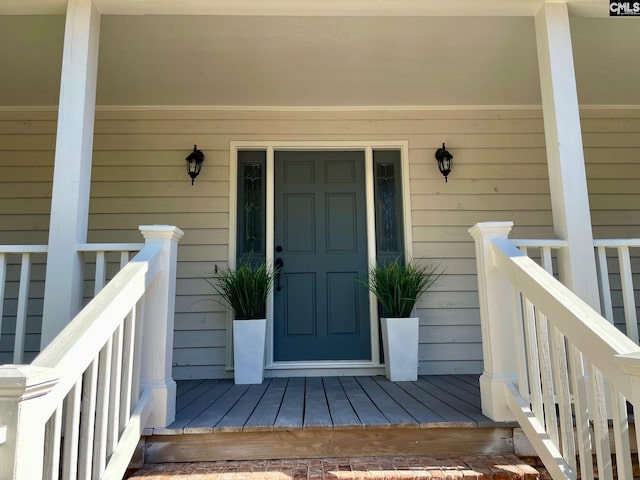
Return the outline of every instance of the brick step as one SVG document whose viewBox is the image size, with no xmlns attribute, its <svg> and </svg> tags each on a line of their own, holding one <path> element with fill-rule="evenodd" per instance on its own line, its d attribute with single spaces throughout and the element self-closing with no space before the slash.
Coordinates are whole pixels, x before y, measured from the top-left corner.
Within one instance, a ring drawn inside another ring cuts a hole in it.
<svg viewBox="0 0 640 480">
<path fill-rule="evenodd" d="M 139 469 L 129 473 L 128 480 L 182 480 L 191 476 L 200 480 L 318 480 L 324 479 L 345 480 L 378 480 L 443 479 L 506 480 L 512 479 L 533 480 L 547 478 L 540 476 L 537 470 L 521 460 L 516 455 L 411 456 L 305 459 L 235 461 L 148 464 Z"/>
</svg>

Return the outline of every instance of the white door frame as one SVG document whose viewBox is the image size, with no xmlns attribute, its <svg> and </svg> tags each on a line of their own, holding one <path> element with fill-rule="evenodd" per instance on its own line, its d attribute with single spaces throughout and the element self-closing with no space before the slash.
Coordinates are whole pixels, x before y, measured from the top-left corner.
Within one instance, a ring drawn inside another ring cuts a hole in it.
<svg viewBox="0 0 640 480">
<path fill-rule="evenodd" d="M 376 254 L 373 155 L 373 149 L 396 149 L 401 153 L 402 215 L 405 258 L 412 258 L 413 251 L 410 198 L 408 146 L 407 141 L 254 141 L 231 141 L 230 146 L 229 211 L 229 266 L 234 269 L 237 249 L 237 200 L 238 150 L 264 149 L 266 153 L 266 237 L 265 250 L 267 264 L 274 264 L 274 156 L 276 150 L 348 150 L 364 152 L 366 191 L 367 265 L 375 264 Z M 267 331 L 265 367 L 269 376 L 320 375 L 359 373 L 381 373 L 384 365 L 380 363 L 379 330 L 377 304 L 374 294 L 369 293 L 370 316 L 371 360 L 353 361 L 309 361 L 277 362 L 273 361 L 273 290 L 267 300 Z M 232 341 L 231 322 L 227 321 L 227 368 L 232 369 Z"/>
</svg>

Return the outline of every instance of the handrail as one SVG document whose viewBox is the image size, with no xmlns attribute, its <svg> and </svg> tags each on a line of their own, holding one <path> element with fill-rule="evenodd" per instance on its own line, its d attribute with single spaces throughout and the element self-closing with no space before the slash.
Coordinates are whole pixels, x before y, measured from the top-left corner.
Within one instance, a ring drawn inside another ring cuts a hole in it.
<svg viewBox="0 0 640 480">
<path fill-rule="evenodd" d="M 553 318 L 555 326 L 581 351 L 586 353 L 601 372 L 605 374 L 627 397 L 631 397 L 630 386 L 615 357 L 640 352 L 640 347 L 607 321 L 586 303 L 532 260 L 517 249 L 509 239 L 493 239 L 495 264 L 504 273 L 515 288 L 521 292 L 526 292 L 526 297 L 549 318 Z"/>
<path fill-rule="evenodd" d="M 525 247 L 515 245 L 529 242 L 509 241 L 510 221 L 476 224 L 470 231 L 476 244 L 485 370 L 480 380 L 483 400 L 483 412 L 495 420 L 516 420 L 554 479 L 576 479 L 578 471 L 584 480 L 594 479 L 593 456 L 595 452 L 599 478 L 613 479 L 614 463 L 618 478 L 633 478 L 631 450 L 633 431 L 629 426 L 628 403 L 636 410 L 640 405 L 640 346 L 622 332 L 556 279 L 548 269 L 527 256 Z M 628 248 L 633 241 L 608 241 L 596 246 L 611 245 L 626 252 L 623 261 L 628 262 Z M 635 443 L 640 444 L 640 429 L 636 429 Z"/>
<path fill-rule="evenodd" d="M 33 256 L 40 254 L 45 259 L 48 252 L 48 245 L 0 245 L 0 331 L 1 333 L 5 287 L 5 283 L 14 282 L 19 284 L 17 297 L 11 299 L 17 301 L 13 355 L 13 364 L 19 364 L 23 363 L 25 352 L 26 329 L 28 316 L 37 316 L 42 314 L 41 310 L 33 309 L 29 296 L 31 284 L 35 282 L 43 281 L 44 278 L 32 277 Z M 145 243 L 101 243 L 89 244 L 83 243 L 76 246 L 78 252 L 91 255 L 95 253 L 95 271 L 93 277 L 94 296 L 98 294 L 107 283 L 107 271 L 108 261 L 111 266 L 118 261 L 116 253 L 119 253 L 119 266 L 112 270 L 121 269 L 128 263 L 132 252 L 138 252 L 144 247 Z M 8 277 L 7 271 L 10 258 L 22 257 L 13 261 L 21 266 L 18 273 Z M 107 258 L 109 252 L 113 252 L 115 259 Z M 86 278 L 90 280 L 92 275 L 87 274 Z M 86 263 L 93 263 L 93 257 Z"/>
<path fill-rule="evenodd" d="M 47 253 L 48 249 L 48 245 L 0 245 L 0 254 L 11 253 Z"/>
<path fill-rule="evenodd" d="M 45 418 L 49 417 L 63 398 L 67 395 L 77 380 L 94 360 L 96 353 L 100 351 L 111 337 L 123 318 L 130 312 L 160 271 L 159 256 L 162 250 L 161 245 L 150 245 L 144 249 L 128 264 L 118 274 L 75 318 L 34 360 L 31 365 L 37 367 L 49 367 L 65 374 L 51 391 L 47 403 L 49 407 L 37 412 Z"/>
<path fill-rule="evenodd" d="M 640 238 L 630 238 L 626 239 L 594 239 L 594 247 L 605 247 L 609 248 L 622 247 L 640 247 Z"/>
<path fill-rule="evenodd" d="M 512 244 L 518 247 L 542 248 L 546 247 L 556 249 L 563 248 L 568 246 L 568 242 L 566 240 L 558 239 L 511 239 Z"/>
<path fill-rule="evenodd" d="M 106 252 L 121 251 L 128 251 L 132 252 L 141 250 L 144 246 L 144 243 L 87 243 L 83 244 L 77 244 L 77 250 L 81 252 L 95 252 L 102 251 Z"/>
<path fill-rule="evenodd" d="M 0 365 L 0 429 L 5 433 L 0 440 L 0 477 L 21 480 L 58 479 L 69 480 L 79 478 L 110 480 L 121 480 L 145 427 L 167 426 L 175 417 L 175 383 L 171 378 L 175 277 L 177 243 L 184 233 L 176 227 L 156 225 L 139 227 L 145 239 L 144 246 L 38 356 L 31 365 Z M 100 254 L 103 248 L 138 248 L 138 244 L 102 244 L 94 248 Z"/>
</svg>

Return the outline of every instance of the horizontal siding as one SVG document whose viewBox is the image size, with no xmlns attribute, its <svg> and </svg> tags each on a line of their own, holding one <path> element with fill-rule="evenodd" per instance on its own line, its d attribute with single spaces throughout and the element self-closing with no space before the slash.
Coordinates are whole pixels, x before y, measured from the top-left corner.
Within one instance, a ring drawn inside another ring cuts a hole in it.
<svg viewBox="0 0 640 480">
<path fill-rule="evenodd" d="M 185 112 L 99 112 L 96 130 L 90 228 L 105 234 L 112 229 L 119 232 L 148 221 L 176 224 L 186 231 L 180 245 L 177 288 L 174 372 L 177 379 L 224 373 L 227 318 L 223 308 L 217 303 L 205 278 L 211 276 L 215 265 L 225 266 L 228 253 L 229 142 L 269 140 L 341 141 L 409 140 L 410 182 L 415 256 L 432 259 L 446 268 L 446 273 L 432 293 L 424 297 L 419 304 L 421 323 L 420 371 L 424 373 L 480 373 L 482 361 L 474 251 L 467 229 L 478 220 L 512 220 L 531 236 L 551 233 L 551 211 L 544 151 L 543 124 L 539 113 L 469 112 L 404 112 L 331 112 L 195 112 L 192 118 Z M 206 158 L 202 173 L 193 187 L 188 183 L 182 160 L 193 143 L 205 152 Z M 445 184 L 432 156 L 436 147 L 445 141 L 456 157 L 450 182 Z"/>
<path fill-rule="evenodd" d="M 229 145 L 231 141 L 355 141 L 408 140 L 414 255 L 432 260 L 447 270 L 436 287 L 420 301 L 420 373 L 479 373 L 483 367 L 474 247 L 467 229 L 478 221 L 514 221 L 513 238 L 551 238 L 553 232 L 541 110 L 308 111 L 164 110 L 98 110 L 96 119 L 89 224 L 89 242 L 140 242 L 139 224 L 173 224 L 186 231 L 179 247 L 174 350 L 174 376 L 179 379 L 225 377 L 227 316 L 206 279 L 212 277 L 215 266 L 224 267 L 228 259 L 229 195 Z M 46 243 L 48 226 L 56 124 L 56 112 L 0 112 L 0 243 Z M 637 206 L 640 195 L 640 112 L 631 110 L 593 110 L 582 111 L 583 136 L 595 237 L 640 237 L 640 220 Z M 192 187 L 185 172 L 184 158 L 195 143 L 207 155 L 201 175 Z M 455 157 L 453 171 L 446 184 L 435 165 L 434 152 L 444 141 Z M 9 319 L 4 324 L 0 352 L 12 336 Z M 8 298 L 4 309 L 10 315 L 15 301 Z M 38 312 L 31 312 L 35 326 Z"/>
</svg>

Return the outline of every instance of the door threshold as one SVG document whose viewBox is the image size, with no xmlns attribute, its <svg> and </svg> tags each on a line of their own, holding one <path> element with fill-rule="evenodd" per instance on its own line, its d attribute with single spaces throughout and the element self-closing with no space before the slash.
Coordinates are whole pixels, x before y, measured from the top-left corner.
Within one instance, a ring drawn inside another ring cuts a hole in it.
<svg viewBox="0 0 640 480">
<path fill-rule="evenodd" d="M 265 367 L 265 377 L 304 377 L 327 376 L 349 376 L 372 375 L 384 375 L 385 371 L 383 364 L 375 364 L 370 361 L 366 360 L 364 361 L 318 361 L 312 362 L 308 361 L 286 362 L 276 362 Z"/>
</svg>

